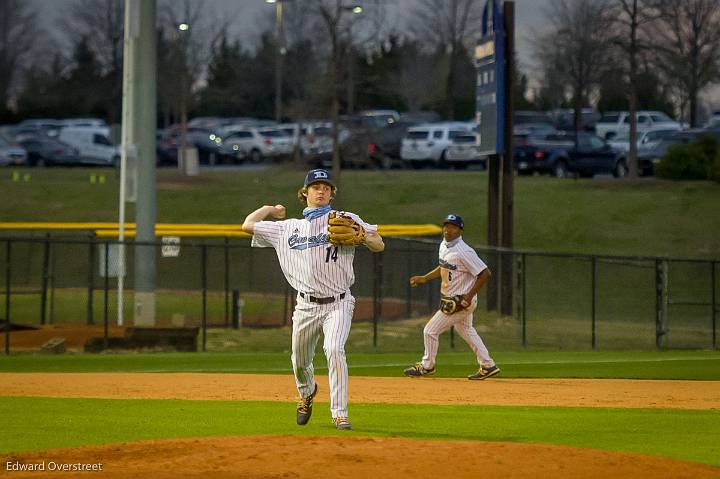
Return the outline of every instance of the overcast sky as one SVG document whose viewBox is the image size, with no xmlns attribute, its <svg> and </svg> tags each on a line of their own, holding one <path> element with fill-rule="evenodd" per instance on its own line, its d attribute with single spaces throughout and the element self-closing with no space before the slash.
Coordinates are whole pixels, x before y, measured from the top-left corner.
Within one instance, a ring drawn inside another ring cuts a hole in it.
<svg viewBox="0 0 720 479">
<path fill-rule="evenodd" d="M 257 41 L 268 17 L 271 23 L 274 7 L 263 0 L 204 0 L 208 8 L 216 12 L 220 12 L 225 19 L 231 18 L 230 33 L 240 39 L 243 43 L 250 44 Z M 517 48 L 523 69 L 527 69 L 532 61 L 528 38 L 530 30 L 542 24 L 542 9 L 544 5 L 548 4 L 550 0 L 515 0 L 516 16 L 516 30 Z M 64 41 L 66 37 L 57 25 L 59 20 L 63 17 L 75 0 L 32 0 L 40 9 L 43 26 L 52 32 L 58 42 Z M 388 25 L 404 26 L 407 18 L 405 12 L 412 8 L 417 0 L 382 0 L 387 6 Z"/>
</svg>

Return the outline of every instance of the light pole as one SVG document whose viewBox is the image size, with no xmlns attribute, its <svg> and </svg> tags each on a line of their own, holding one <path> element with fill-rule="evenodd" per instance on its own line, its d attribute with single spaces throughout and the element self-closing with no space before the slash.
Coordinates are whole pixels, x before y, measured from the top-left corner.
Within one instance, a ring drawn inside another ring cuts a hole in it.
<svg viewBox="0 0 720 479">
<path fill-rule="evenodd" d="M 265 0 L 269 4 L 275 4 L 276 13 L 275 24 L 275 40 L 276 44 L 275 53 L 275 119 L 278 123 L 282 121 L 282 86 L 283 64 L 283 58 L 286 53 L 283 30 L 283 3 L 289 0 Z"/>
<path fill-rule="evenodd" d="M 186 92 L 187 88 L 187 72 L 186 49 L 186 44 L 185 37 L 186 33 L 189 29 L 189 23 L 182 22 L 177 25 L 178 32 L 176 34 L 178 50 L 178 60 L 181 61 L 181 67 L 180 104 L 179 108 L 180 112 L 181 132 L 179 158 L 179 167 L 186 172 L 187 134 L 187 96 Z"/>
<path fill-rule="evenodd" d="M 331 45 L 331 54 L 329 66 L 330 74 L 330 85 L 332 94 L 331 111 L 333 152 L 332 155 L 332 173 L 336 182 L 340 181 L 341 168 L 340 147 L 338 139 L 339 109 L 339 87 L 340 51 L 342 39 L 338 37 L 342 34 L 337 26 L 341 23 L 341 17 L 344 11 L 349 11 L 355 14 L 362 13 L 362 7 L 357 5 L 353 6 L 345 6 L 339 5 L 342 0 L 338 0 L 337 14 L 333 16 L 330 11 L 324 8 L 322 10 L 324 19 L 327 24 L 330 35 Z"/>
<path fill-rule="evenodd" d="M 348 27 L 348 77 L 347 100 L 347 114 L 354 114 L 354 99 L 355 95 L 354 84 L 354 65 L 355 59 L 352 35 L 352 29 L 353 21 L 351 20 Z M 360 5 L 344 7 L 345 10 L 350 11 L 355 15 L 359 15 L 363 12 L 363 8 Z"/>
<path fill-rule="evenodd" d="M 125 192 L 126 167 L 130 156 L 137 167 L 135 221 L 136 225 L 134 287 L 134 327 L 155 326 L 155 293 L 156 265 L 154 248 L 156 215 L 155 133 L 157 120 L 156 99 L 156 10 L 155 2 L 145 2 L 138 0 L 126 0 L 124 43 L 123 122 L 122 128 L 123 143 L 121 163 L 119 230 L 118 301 L 118 324 L 123 325 L 123 297 L 125 266 L 124 250 Z"/>
</svg>

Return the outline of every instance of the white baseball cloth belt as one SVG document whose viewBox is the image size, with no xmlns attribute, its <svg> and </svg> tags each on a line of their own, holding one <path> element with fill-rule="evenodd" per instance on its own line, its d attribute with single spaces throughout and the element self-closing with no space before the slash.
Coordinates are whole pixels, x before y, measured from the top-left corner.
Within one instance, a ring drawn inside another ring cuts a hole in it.
<svg viewBox="0 0 720 479">
<path fill-rule="evenodd" d="M 316 297 L 311 295 L 307 293 L 300 292 L 299 294 L 302 298 L 307 300 L 307 301 L 319 304 L 329 304 L 334 302 L 337 300 L 339 301 L 345 298 L 347 293 L 343 293 L 336 297 L 332 296 L 328 297 Z"/>
</svg>

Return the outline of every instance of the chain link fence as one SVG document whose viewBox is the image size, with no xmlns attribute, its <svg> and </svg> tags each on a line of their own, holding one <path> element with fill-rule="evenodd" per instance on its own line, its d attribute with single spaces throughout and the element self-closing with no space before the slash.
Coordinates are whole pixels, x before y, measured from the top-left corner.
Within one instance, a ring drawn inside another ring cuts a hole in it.
<svg viewBox="0 0 720 479">
<path fill-rule="evenodd" d="M 537 349 L 585 350 L 717 348 L 718 287 L 718 260 L 618 257 L 477 249 L 480 256 L 490 265 L 509 264 L 511 290 L 501 291 L 499 273 L 495 270 L 489 287 L 480 292 L 474 323 L 490 350 Z M 155 327 L 161 328 L 198 328 L 198 349 L 212 351 L 286 351 L 290 349 L 290 322 L 296 293 L 286 284 L 273 249 L 250 248 L 249 241 L 240 239 L 210 240 L 186 239 L 144 245 L 156 249 Z M 133 326 L 133 287 L 135 243 L 126 244 L 122 329 L 119 324 L 117 283 L 120 270 L 117 241 L 87 237 L 48 237 L 0 237 L 0 285 L 2 332 L 5 353 L 39 349 L 37 344 L 25 339 L 46 332 L 59 336 L 79 334 L 82 341 L 74 346 L 81 351 L 87 339 L 103 337 L 102 348 L 113 342 L 107 339 L 124 333 L 124 328 Z M 388 238 L 385 251 L 378 255 L 358 248 L 354 262 L 356 281 L 352 291 L 357 300 L 352 332 L 347 345 L 348 352 L 422 352 L 422 328 L 439 304 L 439 285 L 437 281 L 411 289 L 408 277 L 428 272 L 437 265 L 438 241 Z M 503 315 L 487 307 L 499 304 L 488 292 L 503 295 L 511 301 L 512 314 Z M 451 333 L 442 338 L 441 348 L 470 350 Z"/>
</svg>

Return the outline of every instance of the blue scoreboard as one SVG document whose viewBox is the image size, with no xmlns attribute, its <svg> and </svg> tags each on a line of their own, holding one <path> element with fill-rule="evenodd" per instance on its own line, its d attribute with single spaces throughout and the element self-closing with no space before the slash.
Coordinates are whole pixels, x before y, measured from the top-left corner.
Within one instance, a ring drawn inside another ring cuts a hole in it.
<svg viewBox="0 0 720 479">
<path fill-rule="evenodd" d="M 476 90 L 476 122 L 478 126 L 478 138 L 480 155 L 501 155 L 504 151 L 505 64 L 505 43 L 502 11 L 498 8 L 497 0 L 488 0 L 483 11 L 481 35 L 475 48 L 474 57 L 477 75 Z"/>
</svg>

